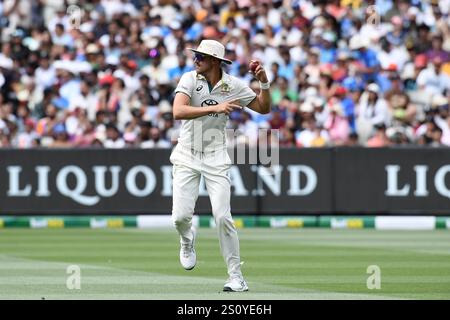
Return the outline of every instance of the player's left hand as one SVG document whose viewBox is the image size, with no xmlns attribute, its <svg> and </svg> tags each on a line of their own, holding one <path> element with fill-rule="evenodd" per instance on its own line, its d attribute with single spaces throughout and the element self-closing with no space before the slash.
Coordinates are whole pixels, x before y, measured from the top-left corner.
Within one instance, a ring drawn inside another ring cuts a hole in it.
<svg viewBox="0 0 450 320">
<path fill-rule="evenodd" d="M 256 79 L 263 83 L 267 83 L 268 81 L 268 79 L 265 71 L 263 67 L 260 62 L 261 61 L 255 60 L 250 60 L 250 65 L 249 63 L 250 68 L 248 69 L 252 70 L 250 72 L 254 75 Z"/>
</svg>

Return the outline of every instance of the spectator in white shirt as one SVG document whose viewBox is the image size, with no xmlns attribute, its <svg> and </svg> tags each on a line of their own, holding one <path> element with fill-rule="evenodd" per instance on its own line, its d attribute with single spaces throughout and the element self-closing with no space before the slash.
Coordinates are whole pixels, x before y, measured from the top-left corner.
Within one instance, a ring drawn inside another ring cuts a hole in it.
<svg viewBox="0 0 450 320">
<path fill-rule="evenodd" d="M 443 94 L 445 89 L 450 90 L 450 77 L 446 74 L 441 69 L 443 61 L 440 56 L 435 56 L 432 61 L 432 65 L 425 69 L 420 72 L 417 79 L 417 84 L 419 88 L 428 92 L 431 94 Z"/>
<path fill-rule="evenodd" d="M 74 43 L 74 42 L 73 38 L 69 34 L 65 32 L 65 28 L 63 24 L 57 24 L 55 27 L 55 31 L 52 35 L 52 40 L 55 45 L 59 45 L 65 47 L 63 46 L 73 47 Z"/>
<path fill-rule="evenodd" d="M 168 148 L 172 147 L 170 142 L 163 139 L 162 139 L 160 131 L 157 127 L 152 127 L 150 130 L 150 139 L 141 143 L 141 148 Z"/>
<path fill-rule="evenodd" d="M 43 90 L 50 87 L 55 84 L 57 80 L 56 76 L 56 72 L 54 67 L 50 65 L 49 60 L 47 53 L 42 53 L 40 57 L 40 66 L 36 69 L 35 74 L 35 79 L 37 86 L 41 88 L 41 90 Z"/>
<path fill-rule="evenodd" d="M 110 124 L 106 126 L 106 139 L 103 145 L 106 148 L 118 149 L 126 147 L 125 146 L 125 142 L 120 135 L 120 133 L 116 126 Z"/>
<path fill-rule="evenodd" d="M 383 124 L 387 127 L 390 123 L 391 116 L 387 102 L 380 95 L 380 89 L 378 85 L 374 83 L 372 83 L 367 86 L 366 91 L 362 94 L 356 109 L 356 129 L 361 142 L 366 142 L 375 130 L 373 126 Z"/>
</svg>

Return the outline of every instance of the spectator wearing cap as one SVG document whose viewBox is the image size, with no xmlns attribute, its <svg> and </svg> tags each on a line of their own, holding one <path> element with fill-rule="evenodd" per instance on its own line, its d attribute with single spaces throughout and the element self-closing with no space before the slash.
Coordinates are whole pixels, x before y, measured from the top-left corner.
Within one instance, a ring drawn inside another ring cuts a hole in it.
<svg viewBox="0 0 450 320">
<path fill-rule="evenodd" d="M 52 141 L 48 145 L 49 148 L 70 148 L 72 145 L 70 141 L 69 140 L 69 136 L 63 123 L 57 123 L 52 129 Z"/>
<path fill-rule="evenodd" d="M 342 86 L 338 86 L 334 88 L 334 97 L 337 98 L 342 106 L 343 112 L 349 123 L 351 131 L 352 132 L 356 131 L 355 116 L 355 104 L 352 98 L 348 93 L 347 89 Z"/>
<path fill-rule="evenodd" d="M 163 39 L 164 43 L 164 44 L 167 49 L 168 54 L 172 55 L 176 55 L 180 52 L 178 51 L 180 43 L 184 42 L 184 32 L 183 27 L 181 22 L 177 20 L 175 20 L 170 23 L 169 27 L 171 32 Z"/>
<path fill-rule="evenodd" d="M 124 80 L 124 82 L 125 86 L 129 93 L 130 94 L 136 91 L 140 86 L 139 77 L 140 77 L 140 73 L 138 70 L 138 66 L 136 61 L 134 60 L 129 60 L 126 65 L 125 74 L 122 79 Z"/>
<path fill-rule="evenodd" d="M 304 120 L 307 120 L 315 118 L 315 110 L 314 106 L 312 102 L 312 98 L 308 99 L 307 98 L 304 102 L 299 105 L 298 112 L 294 117 L 294 121 L 295 120 L 299 130 L 303 129 L 302 128 L 302 124 Z"/>
<path fill-rule="evenodd" d="M 382 93 L 384 93 L 387 91 L 391 90 L 392 86 L 392 80 L 397 78 L 397 65 L 393 63 L 392 63 L 384 67 L 383 67 L 381 71 L 377 76 L 377 81 L 376 81 L 379 86 Z"/>
<path fill-rule="evenodd" d="M 100 46 L 95 43 L 91 43 L 86 46 L 85 53 L 85 55 L 86 61 L 90 63 L 94 69 L 98 69 L 99 65 L 99 60 L 103 53 L 100 47 Z M 109 58 L 109 62 L 110 60 L 112 58 Z M 111 54 L 110 57 L 112 56 Z"/>
<path fill-rule="evenodd" d="M 306 65 L 303 69 L 304 81 L 305 82 L 311 85 L 318 84 L 320 76 L 320 60 L 319 62 L 320 49 L 316 47 L 309 49 L 309 51 Z"/>
<path fill-rule="evenodd" d="M 16 29 L 12 35 L 11 34 L 10 49 L 10 53 L 9 57 L 13 59 L 12 60 L 17 62 L 21 67 L 25 66 L 28 55 L 29 57 L 30 51 L 27 47 L 23 45 L 22 41 L 25 36 L 25 32 L 21 29 Z"/>
<path fill-rule="evenodd" d="M 371 49 L 368 48 L 369 43 L 368 40 L 358 35 L 354 35 L 350 40 L 350 48 L 353 52 L 354 58 L 359 64 L 357 68 L 357 72 L 362 75 L 362 77 L 365 82 L 374 81 L 376 80 L 376 77 L 380 67 L 379 64 L 376 53 Z"/>
<path fill-rule="evenodd" d="M 356 125 L 357 132 L 360 138 L 362 143 L 365 143 L 369 137 L 373 134 L 373 130 L 375 125 L 383 124 L 387 126 L 390 124 L 391 115 L 387 103 L 380 94 L 380 89 L 378 85 L 374 83 L 372 83 L 367 86 L 366 91 L 362 94 L 357 106 Z"/>
<path fill-rule="evenodd" d="M 409 91 L 413 91 L 417 90 L 417 78 L 421 71 L 425 69 L 428 63 L 427 58 L 425 54 L 419 54 L 415 56 L 413 61 L 408 62 L 405 66 L 401 75 L 402 78 L 405 82 L 405 89 Z"/>
<path fill-rule="evenodd" d="M 428 68 L 422 70 L 419 74 L 417 78 L 417 84 L 419 89 L 425 91 L 430 94 L 443 94 L 445 90 L 450 90 L 450 77 L 442 71 L 442 64 L 443 62 L 441 56 L 434 56 L 431 65 L 428 66 Z"/>
<path fill-rule="evenodd" d="M 310 102 L 313 107 L 314 117 L 316 124 L 318 127 L 322 127 L 329 116 L 329 111 L 326 107 L 325 109 L 326 100 L 321 97 L 317 96 L 314 96 L 309 98 L 305 101 Z"/>
<path fill-rule="evenodd" d="M 334 63 L 336 62 L 336 58 L 337 52 L 335 45 L 336 37 L 334 33 L 329 31 L 323 33 L 321 38 L 320 55 L 320 63 L 324 64 L 325 63 Z"/>
</svg>

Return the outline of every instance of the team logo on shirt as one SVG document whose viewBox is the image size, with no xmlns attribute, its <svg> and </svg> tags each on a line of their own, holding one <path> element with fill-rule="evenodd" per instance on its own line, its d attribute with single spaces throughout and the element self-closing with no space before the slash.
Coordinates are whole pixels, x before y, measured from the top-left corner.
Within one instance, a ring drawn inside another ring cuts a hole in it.
<svg viewBox="0 0 450 320">
<path fill-rule="evenodd" d="M 207 99 L 205 100 L 201 103 L 201 107 L 208 106 L 218 105 L 219 103 L 215 100 L 211 99 Z M 218 115 L 217 113 L 212 113 L 208 114 L 208 116 L 215 117 L 216 117 L 217 119 Z"/>
<path fill-rule="evenodd" d="M 218 102 L 212 99 L 208 99 L 204 100 L 201 104 L 202 108 L 204 106 L 209 106 L 216 105 L 220 104 Z"/>
</svg>

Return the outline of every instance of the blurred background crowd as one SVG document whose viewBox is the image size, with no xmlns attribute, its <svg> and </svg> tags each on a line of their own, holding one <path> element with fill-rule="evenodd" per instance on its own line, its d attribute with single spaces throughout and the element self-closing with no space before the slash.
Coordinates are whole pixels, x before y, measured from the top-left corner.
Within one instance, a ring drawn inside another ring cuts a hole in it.
<svg viewBox="0 0 450 320">
<path fill-rule="evenodd" d="M 192 55 L 186 51 L 187 47 L 196 47 L 202 39 L 217 39 L 226 46 L 226 57 L 235 63 L 225 67 L 227 72 L 242 79 L 258 93 L 259 84 L 248 71 L 249 59 L 259 59 L 265 67 L 270 80 L 273 111 L 265 116 L 247 110 L 231 114 L 228 128 L 237 130 L 233 142 L 253 144 L 258 142 L 258 129 L 277 129 L 280 145 L 297 147 L 356 146 L 376 147 L 413 145 L 430 146 L 450 146 L 450 0 L 372 1 L 345 0 L 317 1 L 211 0 L 207 1 L 107 0 L 86 1 L 40 0 L 0 0 L 0 147 L 27 148 L 44 147 L 169 148 L 175 143 L 180 122 L 173 119 L 171 107 L 177 82 L 183 73 L 193 70 Z"/>
</svg>

